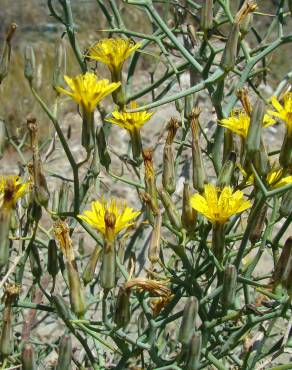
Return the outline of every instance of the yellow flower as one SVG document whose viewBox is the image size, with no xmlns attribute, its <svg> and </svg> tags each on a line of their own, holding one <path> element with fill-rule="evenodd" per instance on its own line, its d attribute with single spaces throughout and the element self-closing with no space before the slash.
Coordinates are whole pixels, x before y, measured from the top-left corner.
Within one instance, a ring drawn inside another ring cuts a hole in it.
<svg viewBox="0 0 292 370">
<path fill-rule="evenodd" d="M 66 76 L 64 78 L 71 91 L 65 89 L 61 87 L 57 87 L 57 91 L 65 94 L 69 96 L 82 106 L 85 110 L 89 112 L 93 112 L 95 108 L 103 98 L 111 93 L 118 88 L 122 84 L 119 82 L 115 83 L 111 83 L 106 79 L 98 80 L 96 75 L 91 72 L 87 72 L 84 74 L 80 74 L 73 78 Z"/>
<path fill-rule="evenodd" d="M 129 112 L 121 111 L 123 112 L 115 111 L 112 114 L 113 118 L 106 119 L 106 121 L 116 125 L 129 131 L 129 132 L 133 131 L 138 130 L 151 118 L 154 113 L 148 113 L 147 111 L 135 112 Z M 129 108 L 133 109 L 137 108 L 137 103 L 132 101 Z"/>
<path fill-rule="evenodd" d="M 107 202 L 103 199 L 100 201 L 95 201 L 91 203 L 92 211 L 88 210 L 84 211 L 82 215 L 78 215 L 79 219 L 84 221 L 94 228 L 98 230 L 101 234 L 106 235 L 107 223 L 109 218 L 111 218 L 113 222 L 110 226 L 114 228 L 113 232 L 116 236 L 120 231 L 133 225 L 133 221 L 140 213 L 139 211 L 135 211 L 131 208 L 127 207 L 126 203 L 112 199 Z M 110 214 L 114 217 L 109 217 Z"/>
<path fill-rule="evenodd" d="M 6 177 L 0 177 L 0 199 L 3 201 L 3 205 L 10 208 L 14 206 L 19 198 L 20 198 L 27 192 L 29 184 L 28 182 L 23 182 L 21 178 L 21 177 L 14 175 L 10 175 Z"/>
<path fill-rule="evenodd" d="M 196 194 L 191 197 L 190 203 L 192 208 L 201 213 L 209 220 L 213 223 L 218 223 L 223 224 L 227 222 L 230 217 L 237 213 L 242 212 L 247 209 L 250 208 L 251 204 L 249 200 L 244 200 L 242 192 L 238 190 L 233 193 L 232 188 L 228 186 L 224 187 L 222 191 L 218 188 L 217 188 L 212 184 L 206 184 L 204 187 L 204 195 Z"/>
<path fill-rule="evenodd" d="M 273 189 L 287 185 L 291 183 L 292 183 L 292 175 L 287 176 L 283 177 L 284 173 L 283 168 L 276 168 L 274 165 L 273 167 L 268 173 L 266 177 L 266 184 Z M 250 174 L 245 184 L 248 186 L 253 185 L 255 181 L 255 178 L 254 174 Z M 246 172 L 241 165 L 238 165 L 240 171 L 245 178 L 247 177 L 247 173 Z"/>
<path fill-rule="evenodd" d="M 135 44 L 132 40 L 128 39 L 118 38 L 111 38 L 107 39 L 103 39 L 99 41 L 93 46 L 89 50 L 89 57 L 99 62 L 101 62 L 107 65 L 111 72 L 117 72 L 121 70 L 126 59 L 139 48 L 142 46 L 139 42 Z"/>
<path fill-rule="evenodd" d="M 274 95 L 271 99 L 271 102 L 274 107 L 277 111 L 278 112 L 272 111 L 268 111 L 268 114 L 272 115 L 279 118 L 286 124 L 288 132 L 292 133 L 292 92 L 288 92 L 283 96 L 283 100 L 284 106 L 281 105 L 276 97 Z"/>
<path fill-rule="evenodd" d="M 250 124 L 250 117 L 245 111 L 238 109 L 234 109 L 229 117 L 222 120 L 218 122 L 224 127 L 227 128 L 243 138 L 246 138 L 247 136 Z M 264 115 L 263 123 L 263 127 L 267 127 L 274 124 L 275 122 L 276 121 L 267 114 Z"/>
</svg>

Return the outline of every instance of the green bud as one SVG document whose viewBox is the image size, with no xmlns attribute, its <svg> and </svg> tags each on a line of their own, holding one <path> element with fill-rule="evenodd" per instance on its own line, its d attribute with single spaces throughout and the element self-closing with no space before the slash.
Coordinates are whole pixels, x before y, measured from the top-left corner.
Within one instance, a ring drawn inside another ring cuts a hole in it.
<svg viewBox="0 0 292 370">
<path fill-rule="evenodd" d="M 228 159 L 225 162 L 220 171 L 219 176 L 217 182 L 217 186 L 220 187 L 230 186 L 231 184 L 234 173 L 236 160 L 236 153 L 232 151 L 229 155 Z"/>
<path fill-rule="evenodd" d="M 254 244 L 259 240 L 263 230 L 264 224 L 266 218 L 267 212 L 267 204 L 265 204 L 260 210 L 255 224 L 250 234 L 249 239 L 252 244 Z"/>
<path fill-rule="evenodd" d="M 117 299 L 116 304 L 114 319 L 114 321 L 118 327 L 126 327 L 130 320 L 130 290 L 125 289 L 121 287 L 119 290 Z"/>
<path fill-rule="evenodd" d="M 5 357 L 13 353 L 14 347 L 13 333 L 12 316 L 12 310 L 10 305 L 6 305 L 3 312 L 2 330 L 0 340 L 0 353 Z"/>
<path fill-rule="evenodd" d="M 213 0 L 206 0 L 203 4 L 201 10 L 201 20 L 200 25 L 201 27 L 205 32 L 211 29 L 213 25 Z"/>
<path fill-rule="evenodd" d="M 265 106 L 261 99 L 257 99 L 251 114 L 250 124 L 245 144 L 246 146 L 246 151 L 248 159 L 253 159 L 253 157 L 256 153 L 260 151 L 261 140 L 262 124 L 264 116 L 265 110 Z"/>
<path fill-rule="evenodd" d="M 140 130 L 136 128 L 134 128 L 134 129 L 130 131 L 131 140 L 132 148 L 132 152 L 133 158 L 139 165 L 142 161 L 142 144 Z"/>
<path fill-rule="evenodd" d="M 28 81 L 30 85 L 32 84 L 35 73 L 36 64 L 35 60 L 35 56 L 33 48 L 29 45 L 27 45 L 25 49 L 24 56 L 24 75 L 25 77 Z"/>
<path fill-rule="evenodd" d="M 98 245 L 97 245 L 94 250 L 92 254 L 90 256 L 87 264 L 83 272 L 82 278 L 85 286 L 93 280 L 96 267 L 102 248 Z"/>
<path fill-rule="evenodd" d="M 193 333 L 195 329 L 195 325 L 199 307 L 198 301 L 196 297 L 190 296 L 192 297 L 189 297 L 184 308 L 183 313 L 182 319 L 179 331 L 178 340 L 184 345 L 189 345 Z"/>
<path fill-rule="evenodd" d="M 48 255 L 47 268 L 48 272 L 53 278 L 58 274 L 59 268 L 58 252 L 58 248 L 55 240 L 53 239 L 52 238 L 49 242 L 48 247 Z"/>
<path fill-rule="evenodd" d="M 162 215 L 159 213 L 155 216 L 154 222 L 153 229 L 151 237 L 150 244 L 148 252 L 148 257 L 151 263 L 153 264 L 159 261 L 160 255 L 159 257 L 160 251 L 160 247 L 161 239 L 160 241 L 161 233 Z"/>
<path fill-rule="evenodd" d="M 82 318 L 83 317 L 86 310 L 86 307 L 84 293 L 83 288 L 81 284 L 78 272 L 75 266 L 74 267 L 75 262 L 70 262 L 68 261 L 66 266 L 67 266 L 68 277 L 69 289 L 71 308 L 78 318 Z"/>
<path fill-rule="evenodd" d="M 70 186 L 67 182 L 63 182 L 59 193 L 59 200 L 58 209 L 58 213 L 63 213 L 68 212 L 69 207 L 68 202 L 69 204 L 69 198 Z M 67 216 L 62 216 L 61 219 L 65 219 L 66 217 Z"/>
<path fill-rule="evenodd" d="M 204 185 L 206 178 L 205 169 L 202 156 L 201 149 L 199 141 L 199 116 L 201 112 L 199 108 L 195 107 L 192 111 L 191 118 L 192 140 L 192 154 L 193 176 L 193 187 L 201 193 L 204 189 Z"/>
<path fill-rule="evenodd" d="M 240 26 L 241 37 L 242 39 L 247 35 L 251 28 L 253 20 L 253 14 L 251 13 L 249 13 L 244 19 L 241 23 Z"/>
<path fill-rule="evenodd" d="M 101 127 L 96 131 L 96 142 L 98 150 L 99 158 L 101 166 L 102 165 L 107 169 L 108 169 L 111 162 L 111 159 L 107 148 L 107 144 L 106 142 L 104 129 L 105 128 Z"/>
<path fill-rule="evenodd" d="M 236 63 L 237 54 L 237 50 L 239 35 L 239 24 L 235 23 L 234 23 L 229 34 L 222 57 L 220 65 L 224 71 L 225 70 L 227 72 L 232 71 Z"/>
<path fill-rule="evenodd" d="M 25 343 L 23 347 L 21 355 L 22 367 L 23 370 L 35 370 L 37 369 L 35 361 L 35 352 L 32 344 L 28 343 Z"/>
<path fill-rule="evenodd" d="M 3 268 L 8 266 L 9 260 L 9 232 L 11 216 L 11 210 L 4 207 L 0 208 L 0 270 Z"/>
<path fill-rule="evenodd" d="M 177 229 L 177 230 L 181 230 L 182 227 L 180 215 L 179 214 L 169 194 L 168 194 L 163 188 L 158 191 L 160 196 L 160 198 L 166 211 L 168 218 L 173 227 Z"/>
<path fill-rule="evenodd" d="M 221 298 L 222 306 L 224 311 L 228 310 L 229 308 L 233 308 L 236 295 L 237 275 L 237 271 L 235 266 L 233 265 L 227 265 L 224 271 L 223 286 L 222 294 Z"/>
<path fill-rule="evenodd" d="M 289 169 L 291 172 L 292 168 L 292 133 L 291 129 L 290 131 L 287 130 L 285 135 L 283 143 L 281 149 L 279 157 L 279 161 L 281 165 L 284 169 Z"/>
<path fill-rule="evenodd" d="M 190 202 L 191 195 L 190 188 L 188 181 L 185 181 L 183 191 L 183 199 L 182 214 L 181 218 L 183 227 L 187 230 L 190 235 L 194 234 L 197 218 L 197 212 L 191 207 Z"/>
<path fill-rule="evenodd" d="M 192 112 L 194 105 L 194 98 L 193 94 L 192 94 L 185 96 L 184 114 L 185 118 L 189 120 L 191 119 Z"/>
<path fill-rule="evenodd" d="M 212 239 L 212 246 L 213 252 L 215 256 L 218 260 L 220 262 L 222 262 L 224 254 L 225 242 L 225 228 L 224 230 L 225 225 L 223 224 L 215 223 L 213 224 Z"/>
<path fill-rule="evenodd" d="M 82 145 L 86 150 L 88 153 L 94 148 L 95 144 L 95 140 L 94 117 L 94 112 L 89 111 L 84 108 L 82 111 L 83 122 L 82 127 Z"/>
<path fill-rule="evenodd" d="M 52 199 L 52 206 L 51 204 L 52 212 L 54 213 L 58 213 L 59 201 L 59 192 L 58 190 L 54 190 L 53 192 Z M 59 218 L 58 215 L 53 215 L 51 216 L 54 221 L 55 221 Z"/>
<path fill-rule="evenodd" d="M 278 284 L 282 284 L 287 287 L 288 287 L 287 281 L 288 283 L 289 276 L 292 270 L 292 237 L 289 237 L 286 241 L 282 250 L 280 257 L 277 262 L 273 276 L 274 284 L 276 287 Z"/>
<path fill-rule="evenodd" d="M 200 367 L 200 360 L 202 345 L 202 337 L 201 332 L 197 332 L 192 335 L 192 336 L 190 344 L 189 354 L 187 364 L 187 370 L 198 370 Z"/>
<path fill-rule="evenodd" d="M 56 370 L 70 370 L 72 369 L 71 365 L 72 357 L 72 342 L 71 337 L 72 336 L 64 334 L 66 335 L 63 335 L 60 341 L 59 348 L 59 352 L 58 361 L 57 365 Z"/>
<path fill-rule="evenodd" d="M 34 244 L 32 244 L 30 248 L 29 256 L 30 264 L 31 271 L 33 276 L 38 280 L 39 280 L 42 274 L 42 269 L 39 255 L 37 246 Z"/>
<path fill-rule="evenodd" d="M 11 23 L 11 24 L 6 35 L 1 51 L 0 58 L 0 85 L 4 79 L 7 75 L 11 56 L 11 40 L 15 32 L 17 27 L 16 23 Z"/>
<path fill-rule="evenodd" d="M 291 17 L 292 15 L 292 0 L 288 0 L 288 6 L 290 13 Z"/>
<path fill-rule="evenodd" d="M 176 178 L 175 173 L 174 158 L 173 154 L 172 145 L 166 144 L 163 151 L 163 167 L 162 180 L 162 184 L 169 194 L 171 194 L 175 191 L 176 187 Z"/>
<path fill-rule="evenodd" d="M 69 308 L 67 304 L 61 295 L 57 294 L 56 295 L 52 295 L 52 298 L 56 309 L 60 317 L 65 320 L 69 320 L 72 319 L 72 316 Z"/>
<path fill-rule="evenodd" d="M 176 101 L 175 99 L 175 104 L 176 110 L 180 113 L 184 110 L 184 106 L 183 101 L 182 99 L 177 99 Z"/>
<path fill-rule="evenodd" d="M 111 289 L 115 287 L 116 285 L 116 256 L 115 245 L 114 241 L 105 240 L 105 242 L 102 253 L 102 262 L 100 274 L 100 284 L 102 288 L 107 289 Z"/>
<path fill-rule="evenodd" d="M 291 189 L 284 193 L 284 194 L 282 198 L 280 209 L 280 215 L 283 217 L 287 217 L 290 215 L 292 207 L 292 189 Z"/>
<path fill-rule="evenodd" d="M 4 150 L 6 143 L 7 138 L 6 131 L 5 122 L 0 117 L 0 160 L 3 156 Z"/>
<path fill-rule="evenodd" d="M 55 52 L 54 68 L 53 73 L 53 82 L 52 84 L 55 91 L 57 86 L 62 86 L 63 82 L 63 76 L 66 75 L 66 50 L 63 43 L 61 42 L 60 42 L 56 45 Z"/>
<path fill-rule="evenodd" d="M 262 139 L 261 138 L 260 149 L 260 150 L 255 153 L 253 159 L 254 165 L 257 171 L 261 176 L 265 177 L 269 171 L 270 169 L 270 165 L 268 155 Z"/>
</svg>

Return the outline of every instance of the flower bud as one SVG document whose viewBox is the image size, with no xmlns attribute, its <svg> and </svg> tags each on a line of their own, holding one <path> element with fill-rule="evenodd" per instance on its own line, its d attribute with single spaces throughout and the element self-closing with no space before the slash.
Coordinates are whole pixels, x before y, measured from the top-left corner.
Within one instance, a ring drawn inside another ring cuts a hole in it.
<svg viewBox="0 0 292 370">
<path fill-rule="evenodd" d="M 25 343 L 23 347 L 21 357 L 22 365 L 22 369 L 25 370 L 37 370 L 36 364 L 35 361 L 35 352 L 32 344 L 28 343 Z"/>
<path fill-rule="evenodd" d="M 52 238 L 49 242 L 48 247 L 48 254 L 47 269 L 49 274 L 54 278 L 55 278 L 58 273 L 59 269 L 59 262 L 58 258 L 57 245 L 55 240 L 53 239 Z"/>
<path fill-rule="evenodd" d="M 290 215 L 292 207 L 292 189 L 291 189 L 284 193 L 284 194 L 282 198 L 280 209 L 280 215 L 283 217 L 287 217 Z"/>
<path fill-rule="evenodd" d="M 100 284 L 102 288 L 107 289 L 111 289 L 115 287 L 116 283 L 116 256 L 115 245 L 114 241 L 105 240 L 105 242 L 102 253 L 102 262 L 100 274 Z"/>
<path fill-rule="evenodd" d="M 85 286 L 93 280 L 96 267 L 102 248 L 98 245 L 97 244 L 93 252 L 89 258 L 88 262 L 83 272 L 82 278 Z"/>
<path fill-rule="evenodd" d="M 89 111 L 83 107 L 82 112 L 82 116 L 83 120 L 82 127 L 82 145 L 86 150 L 88 154 L 94 147 L 95 141 L 94 116 L 94 112 Z"/>
<path fill-rule="evenodd" d="M 160 247 L 161 227 L 162 221 L 162 217 L 160 213 L 159 213 L 155 216 L 153 229 L 151 237 L 150 244 L 148 252 L 148 257 L 151 263 L 153 264 L 159 261 Z"/>
<path fill-rule="evenodd" d="M 240 26 L 241 38 L 243 39 L 249 32 L 251 28 L 253 20 L 253 14 L 251 13 L 249 13 L 241 23 Z"/>
<path fill-rule="evenodd" d="M 60 317 L 65 320 L 70 320 L 72 317 L 71 313 L 67 304 L 64 300 L 62 296 L 58 294 L 54 295 L 52 295 L 52 298 L 56 309 Z"/>
<path fill-rule="evenodd" d="M 68 207 L 69 199 L 69 195 L 70 187 L 69 183 L 65 182 L 63 182 L 59 193 L 59 200 L 58 209 L 58 213 L 63 213 L 68 212 L 68 211 L 69 205 Z M 66 216 L 60 216 L 61 219 L 66 219 Z"/>
<path fill-rule="evenodd" d="M 143 155 L 145 171 L 145 178 L 144 176 L 145 182 L 145 187 L 146 191 L 150 196 L 152 200 L 154 206 L 158 209 L 158 198 L 156 185 L 156 181 L 154 168 L 153 163 L 153 150 L 149 148 L 150 149 L 144 149 L 143 151 Z"/>
<path fill-rule="evenodd" d="M 184 104 L 182 99 L 178 99 L 176 100 L 175 101 L 175 105 L 177 112 L 181 114 L 183 112 L 184 108 Z"/>
<path fill-rule="evenodd" d="M 292 237 L 289 237 L 286 241 L 282 250 L 280 257 L 277 262 L 273 276 L 274 285 L 275 287 L 279 284 L 281 284 L 287 287 L 288 287 L 288 280 L 292 270 Z"/>
<path fill-rule="evenodd" d="M 128 289 L 124 289 L 122 286 L 119 290 L 117 299 L 116 304 L 114 319 L 114 321 L 118 327 L 124 327 L 129 323 L 130 319 L 130 290 Z"/>
<path fill-rule="evenodd" d="M 16 23 L 11 23 L 11 24 L 6 35 L 6 37 L 1 51 L 0 60 L 0 85 L 4 79 L 7 75 L 10 61 L 11 53 L 11 40 L 15 32 L 17 27 Z"/>
<path fill-rule="evenodd" d="M 211 29 L 213 25 L 213 0 L 206 0 L 203 4 L 201 10 L 201 20 L 200 25 L 203 31 L 205 32 Z"/>
<path fill-rule="evenodd" d="M 142 144 L 140 130 L 136 128 L 132 129 L 134 130 L 129 131 L 130 133 L 131 138 L 132 150 L 133 159 L 139 164 L 142 162 L 142 156 L 141 158 L 142 152 Z"/>
<path fill-rule="evenodd" d="M 182 214 L 181 218 L 183 227 L 187 230 L 190 235 L 193 235 L 195 230 L 197 218 L 197 212 L 191 207 L 190 202 L 191 195 L 188 181 L 185 181 L 183 191 L 183 199 Z"/>
<path fill-rule="evenodd" d="M 6 131 L 6 129 L 4 121 L 0 118 L 0 160 L 3 156 L 4 150 L 7 138 Z"/>
<path fill-rule="evenodd" d="M 234 23 L 230 31 L 223 53 L 220 65 L 222 69 L 226 71 L 227 72 L 231 71 L 234 67 L 236 63 L 237 51 L 239 35 L 239 24 L 235 23 Z"/>
<path fill-rule="evenodd" d="M 253 159 L 254 165 L 257 171 L 261 176 L 265 177 L 269 171 L 270 169 L 270 165 L 268 155 L 262 139 L 261 138 L 260 146 L 260 150 L 255 153 Z"/>
<path fill-rule="evenodd" d="M 32 46 L 28 45 L 25 47 L 24 58 L 24 75 L 25 77 L 28 81 L 31 86 L 33 81 L 35 74 L 35 69 L 36 67 L 34 50 L 33 50 Z"/>
<path fill-rule="evenodd" d="M 229 155 L 228 159 L 225 162 L 220 171 L 219 176 L 217 182 L 217 186 L 220 187 L 230 186 L 231 184 L 232 178 L 234 174 L 236 159 L 236 154 L 233 150 Z"/>
<path fill-rule="evenodd" d="M 75 265 L 75 262 L 71 263 L 73 262 L 68 261 L 66 266 L 67 266 L 68 277 L 69 289 L 71 308 L 78 318 L 82 318 L 83 317 L 86 310 L 86 307 L 84 293 L 83 288 L 81 284 L 79 275 Z"/>
<path fill-rule="evenodd" d="M 178 339 L 183 345 L 187 345 L 191 343 L 190 342 L 193 332 L 195 329 L 195 324 L 199 306 L 198 301 L 196 297 L 190 296 L 192 297 L 189 297 L 187 302 L 184 308 L 183 313 L 182 319 L 179 332 Z"/>
<path fill-rule="evenodd" d="M 39 254 L 37 246 L 34 244 L 32 244 L 30 248 L 29 256 L 30 264 L 31 271 L 33 276 L 38 280 L 39 280 L 42 274 L 42 269 Z"/>
<path fill-rule="evenodd" d="M 56 215 L 58 213 L 59 201 L 59 192 L 58 190 L 54 190 L 53 192 L 52 199 L 52 206 L 51 206 L 53 214 L 51 216 L 54 221 L 56 221 L 59 217 L 60 216 Z"/>
<path fill-rule="evenodd" d="M 252 244 L 254 244 L 259 240 L 263 230 L 264 224 L 266 218 L 267 212 L 267 204 L 265 204 L 259 211 L 259 213 L 255 224 L 250 234 L 249 239 Z"/>
<path fill-rule="evenodd" d="M 63 82 L 63 76 L 66 75 L 66 50 L 63 43 L 59 42 L 56 46 L 55 51 L 54 67 L 53 74 L 53 80 L 52 84 L 55 91 L 59 94 L 56 89 L 56 87 L 61 86 L 62 86 Z"/>
<path fill-rule="evenodd" d="M 0 340 L 0 352 L 4 358 L 12 353 L 13 353 L 14 347 L 13 331 L 12 318 L 12 310 L 10 305 L 5 307 L 3 312 L 2 329 Z"/>
<path fill-rule="evenodd" d="M 204 185 L 206 178 L 203 160 L 200 146 L 199 141 L 199 116 L 201 112 L 199 108 L 195 108 L 192 110 L 191 117 L 192 140 L 192 153 L 193 175 L 193 184 L 194 188 L 200 192 L 202 192 L 204 188 Z"/>
<path fill-rule="evenodd" d="M 70 370 L 72 369 L 71 365 L 72 357 L 72 343 L 71 336 L 66 334 L 61 337 L 61 339 L 59 345 L 59 352 L 58 361 L 57 365 L 56 370 Z"/>
<path fill-rule="evenodd" d="M 169 194 L 168 194 L 163 188 L 158 191 L 160 196 L 160 198 L 166 211 L 168 218 L 173 227 L 179 230 L 182 228 L 181 219 L 179 214 Z"/>
<path fill-rule="evenodd" d="M 246 149 L 247 155 L 249 159 L 252 159 L 255 154 L 256 153 L 260 151 L 261 139 L 262 124 L 264 116 L 265 110 L 265 106 L 263 102 L 259 99 L 257 99 L 251 114 L 250 124 L 247 136 L 245 146 L 246 144 Z"/>
<path fill-rule="evenodd" d="M 177 119 L 172 117 L 170 120 L 168 128 L 168 133 L 165 146 L 163 152 L 163 164 L 162 183 L 164 187 L 170 195 L 174 192 L 176 187 L 175 168 L 174 155 L 173 156 L 172 144 L 177 130 L 179 126 Z"/>
<path fill-rule="evenodd" d="M 290 131 L 287 130 L 285 135 L 283 143 L 281 149 L 279 157 L 279 161 L 281 165 L 284 169 L 289 169 L 291 172 L 292 168 L 292 133 L 291 129 Z"/>
<path fill-rule="evenodd" d="M 235 297 L 236 297 L 237 275 L 237 271 L 235 266 L 233 265 L 227 265 L 224 271 L 223 286 L 222 294 L 221 299 L 223 310 L 226 311 L 234 306 Z"/>
<path fill-rule="evenodd" d="M 191 118 L 192 112 L 194 105 L 194 98 L 193 94 L 191 94 L 186 96 L 185 97 L 184 114 L 185 118 L 188 120 L 192 119 Z"/>
<path fill-rule="evenodd" d="M 0 271 L 7 266 L 8 266 L 9 258 L 9 234 L 11 215 L 11 209 L 6 208 L 2 206 L 0 209 L 0 262 Z"/>
<path fill-rule="evenodd" d="M 200 360 L 202 345 L 202 337 L 201 332 L 197 332 L 192 335 L 192 336 L 190 344 L 190 348 L 189 353 L 187 364 L 187 370 L 198 370 L 200 367 Z"/>
<path fill-rule="evenodd" d="M 101 127 L 96 131 L 96 143 L 98 151 L 100 163 L 103 167 L 104 166 L 108 171 L 111 160 L 107 147 L 107 145 L 105 137 L 104 129 L 105 128 Z"/>
<path fill-rule="evenodd" d="M 222 262 L 224 254 L 225 242 L 225 235 L 224 224 L 215 223 L 213 224 L 212 239 L 212 249 L 215 256 L 219 261 L 220 262 Z"/>
</svg>

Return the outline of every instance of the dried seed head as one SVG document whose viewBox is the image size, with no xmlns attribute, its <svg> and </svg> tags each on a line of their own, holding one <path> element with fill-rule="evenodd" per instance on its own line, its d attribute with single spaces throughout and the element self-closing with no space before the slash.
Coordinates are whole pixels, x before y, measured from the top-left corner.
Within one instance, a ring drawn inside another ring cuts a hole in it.
<svg viewBox="0 0 292 370">
<path fill-rule="evenodd" d="M 235 23 L 240 24 L 241 24 L 248 14 L 253 13 L 257 8 L 257 4 L 255 0 L 245 0 L 245 2 L 237 13 L 235 17 Z"/>
<path fill-rule="evenodd" d="M 73 262 L 75 259 L 72 243 L 69 233 L 70 230 L 68 225 L 65 221 L 59 220 L 57 221 L 56 221 L 53 227 L 55 235 L 55 239 L 56 238 L 58 242 L 62 252 L 68 262 Z"/>
<path fill-rule="evenodd" d="M 168 125 L 168 134 L 166 140 L 166 144 L 172 145 L 170 144 L 172 144 L 178 128 L 179 128 L 179 126 L 178 119 L 174 117 L 171 117 L 169 122 Z"/>
<path fill-rule="evenodd" d="M 154 173 L 153 160 L 153 150 L 152 148 L 148 148 L 143 150 L 143 155 L 145 170 L 145 177 L 153 177 Z"/>
<path fill-rule="evenodd" d="M 237 90 L 236 94 L 242 105 L 246 113 L 250 116 L 252 111 L 251 104 L 250 100 L 248 96 L 248 92 L 247 88 L 242 88 Z"/>
<path fill-rule="evenodd" d="M 161 281 L 154 280 L 143 278 L 135 278 L 128 281 L 124 284 L 124 289 L 131 289 L 135 287 L 141 290 L 144 290 L 149 292 L 156 296 L 165 297 L 170 297 L 171 293 L 170 289 L 167 287 L 168 281 L 169 280 Z"/>
</svg>

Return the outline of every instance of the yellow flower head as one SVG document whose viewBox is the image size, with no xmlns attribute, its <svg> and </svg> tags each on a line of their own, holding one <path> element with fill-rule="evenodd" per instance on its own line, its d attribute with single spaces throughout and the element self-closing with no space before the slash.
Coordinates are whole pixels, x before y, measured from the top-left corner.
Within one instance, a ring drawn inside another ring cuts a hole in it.
<svg viewBox="0 0 292 370">
<path fill-rule="evenodd" d="M 266 181 L 269 186 L 273 188 L 276 188 L 284 186 L 289 184 L 292 183 L 292 176 L 282 176 L 284 175 L 283 168 L 274 169 L 276 168 L 274 168 L 267 174 Z"/>
<path fill-rule="evenodd" d="M 11 176 L 4 177 L 0 177 L 0 195 L 1 203 L 7 207 L 12 207 L 16 204 L 17 200 L 23 196 L 27 191 L 29 186 L 29 182 L 23 182 L 21 178 L 21 177 L 14 175 L 9 175 Z"/>
<path fill-rule="evenodd" d="M 227 128 L 243 138 L 246 138 L 247 136 L 250 124 L 250 117 L 245 111 L 238 109 L 234 109 L 229 117 L 221 120 L 220 123 L 223 127 Z M 276 121 L 267 114 L 264 115 L 263 123 L 263 127 L 267 127 L 274 124 L 275 122 Z"/>
<path fill-rule="evenodd" d="M 134 43 L 131 39 L 115 38 L 110 38 L 108 39 L 103 39 L 99 41 L 93 46 L 89 50 L 89 57 L 99 62 L 101 62 L 107 65 L 111 72 L 117 72 L 121 70 L 126 59 L 136 50 L 141 47 L 141 43 Z"/>
<path fill-rule="evenodd" d="M 84 211 L 82 215 L 78 215 L 79 219 L 84 221 L 94 228 L 98 230 L 101 234 L 106 235 L 106 231 L 108 226 L 114 229 L 113 230 L 114 235 L 117 235 L 120 231 L 133 225 L 133 221 L 140 213 L 139 211 L 135 211 L 131 208 L 127 207 L 126 202 L 120 202 L 114 199 L 107 202 L 103 198 L 102 201 L 95 201 L 91 203 L 92 211 L 88 210 Z M 108 225 L 109 221 L 112 225 Z"/>
<path fill-rule="evenodd" d="M 110 94 L 120 86 L 121 82 L 115 83 L 111 83 L 106 79 L 98 80 L 96 75 L 91 72 L 87 72 L 84 74 L 80 74 L 73 78 L 66 76 L 64 78 L 71 91 L 65 89 L 61 87 L 57 87 L 57 91 L 65 94 L 69 96 L 73 99 L 87 111 L 89 112 L 93 112 L 98 103 L 106 96 Z"/>
<path fill-rule="evenodd" d="M 273 167 L 268 173 L 265 180 L 267 185 L 273 189 L 287 185 L 291 183 L 292 183 L 292 177 L 291 175 L 287 176 L 284 176 L 284 173 L 283 168 L 277 168 L 274 164 Z M 245 184 L 248 186 L 253 185 L 255 181 L 255 177 L 254 174 L 252 174 L 248 176 L 246 172 L 242 166 L 238 165 L 239 168 L 244 178 L 248 177 L 246 180 Z"/>
<path fill-rule="evenodd" d="M 212 184 L 206 184 L 204 187 L 204 195 L 194 194 L 191 198 L 190 203 L 192 208 L 201 213 L 209 220 L 213 223 L 218 223 L 223 224 L 227 222 L 232 215 L 242 212 L 247 209 L 250 208 L 251 204 L 249 200 L 244 200 L 242 192 L 238 190 L 233 193 L 232 188 L 228 186 L 224 187 L 222 191 L 218 188 L 217 188 Z"/>
<path fill-rule="evenodd" d="M 106 119 L 106 121 L 116 125 L 127 130 L 131 132 L 132 131 L 138 130 L 151 118 L 154 113 L 148 113 L 147 111 L 135 112 L 127 112 L 123 111 L 121 112 L 117 111 L 113 111 L 112 114 L 113 118 Z M 132 101 L 129 108 L 133 109 L 137 108 L 137 103 Z"/>
<path fill-rule="evenodd" d="M 284 106 L 280 104 L 280 103 L 276 97 L 274 95 L 271 99 L 271 102 L 274 107 L 277 111 L 278 112 L 272 111 L 268 111 L 268 114 L 272 115 L 279 118 L 286 124 L 287 128 L 290 133 L 292 132 L 292 92 L 288 92 L 283 96 L 283 100 Z"/>
</svg>

